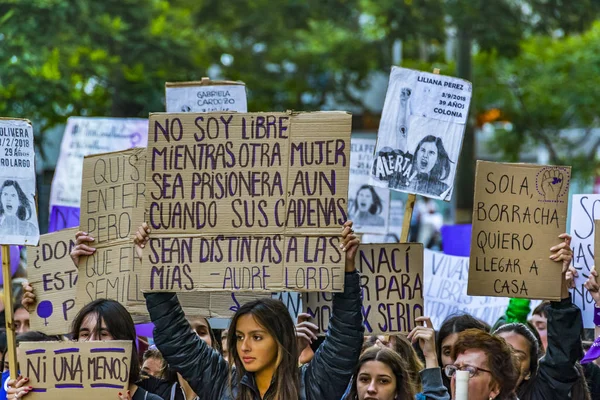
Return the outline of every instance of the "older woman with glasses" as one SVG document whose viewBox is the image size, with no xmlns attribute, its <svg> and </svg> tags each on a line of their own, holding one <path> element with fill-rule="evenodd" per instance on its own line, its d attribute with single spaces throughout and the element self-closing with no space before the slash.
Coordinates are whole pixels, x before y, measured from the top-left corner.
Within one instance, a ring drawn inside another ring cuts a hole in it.
<svg viewBox="0 0 600 400">
<path fill-rule="evenodd" d="M 469 372 L 468 395 L 468 400 L 511 400 L 516 398 L 515 390 L 519 376 L 519 366 L 512 349 L 503 339 L 476 329 L 469 329 L 459 334 L 454 349 L 453 357 L 455 360 L 454 364 L 447 365 L 444 369 L 445 374 L 451 379 L 452 398 L 455 399 L 456 383 L 455 375 L 457 370 Z"/>
</svg>

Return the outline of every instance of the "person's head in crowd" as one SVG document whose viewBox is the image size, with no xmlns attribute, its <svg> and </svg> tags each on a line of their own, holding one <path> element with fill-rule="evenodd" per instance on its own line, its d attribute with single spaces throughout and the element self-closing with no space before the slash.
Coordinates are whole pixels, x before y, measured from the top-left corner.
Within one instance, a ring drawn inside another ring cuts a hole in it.
<svg viewBox="0 0 600 400">
<path fill-rule="evenodd" d="M 107 299 L 99 299 L 85 305 L 76 316 L 72 324 L 71 335 L 74 340 L 85 341 L 96 341 L 127 340 L 132 342 L 132 351 L 131 364 L 129 378 L 129 383 L 132 384 L 139 380 L 140 374 L 140 368 L 139 359 L 137 355 L 136 336 L 135 327 L 131 316 L 127 310 L 121 304 L 116 301 Z"/>
<path fill-rule="evenodd" d="M 439 364 L 442 368 L 446 365 L 452 364 L 454 360 L 452 357 L 452 352 L 458 336 L 458 334 L 468 329 L 478 329 L 489 333 L 490 328 L 491 327 L 484 322 L 468 314 L 459 314 L 450 316 L 443 322 L 436 336 L 436 344 Z"/>
<path fill-rule="evenodd" d="M 229 353 L 227 345 L 227 338 L 228 330 L 224 329 L 221 334 L 221 353 L 223 357 L 227 362 L 229 358 Z"/>
<path fill-rule="evenodd" d="M 28 310 L 22 305 L 19 303 L 14 306 L 14 323 L 15 333 L 20 334 L 28 332 L 30 329 L 30 316 Z"/>
<path fill-rule="evenodd" d="M 541 340 L 541 348 L 543 352 L 547 347 L 547 314 L 546 310 L 550 303 L 549 301 L 543 301 L 533 310 L 531 319 L 530 320 L 531 324 L 535 327 Z"/>
<path fill-rule="evenodd" d="M 14 216 L 23 221 L 30 219 L 32 215 L 32 207 L 30 202 L 25 193 L 21 188 L 19 184 L 16 180 L 5 180 L 0 189 L 0 217 L 7 216 Z"/>
<path fill-rule="evenodd" d="M 151 376 L 158 378 L 163 378 L 164 373 L 166 369 L 166 362 L 163 357 L 159 350 L 155 347 L 152 347 L 144 352 L 142 360 L 142 373 Z"/>
<path fill-rule="evenodd" d="M 207 318 L 199 316 L 193 316 L 187 318 L 193 330 L 198 336 L 201 339 L 205 342 L 211 347 L 217 350 L 219 349 L 219 341 L 217 340 L 215 335 Z"/>
<path fill-rule="evenodd" d="M 438 180 L 442 181 L 449 177 L 451 169 L 451 161 L 448 154 L 445 149 L 441 138 L 433 135 L 428 135 L 423 138 L 416 147 L 412 164 L 412 170 L 421 174 L 426 174 Z"/>
<path fill-rule="evenodd" d="M 229 364 L 236 367 L 236 383 L 240 388 L 239 399 L 249 398 L 253 396 L 250 388 L 244 385 L 240 385 L 241 380 L 246 373 L 253 373 L 256 379 L 272 379 L 272 384 L 281 399 L 297 400 L 300 387 L 297 365 L 299 357 L 299 352 L 296 340 L 295 325 L 285 305 L 280 301 L 268 298 L 264 298 L 248 302 L 242 305 L 234 315 L 229 326 L 227 339 L 229 354 Z"/>
<path fill-rule="evenodd" d="M 528 399 L 533 386 L 533 382 L 538 370 L 538 360 L 541 355 L 539 343 L 530 327 L 520 323 L 510 323 L 499 327 L 494 333 L 494 335 L 501 337 L 512 347 L 520 368 L 520 373 L 516 392 L 521 400 Z"/>
<path fill-rule="evenodd" d="M 478 329 L 468 329 L 458 334 L 457 340 L 453 348 L 452 357 L 455 361 L 451 364 L 445 366 L 444 371 L 445 375 L 451 378 L 451 388 L 452 398 L 455 398 L 456 382 L 456 370 L 469 371 L 468 390 L 468 400 L 512 400 L 519 377 L 519 365 L 511 347 L 504 339 Z"/>
<path fill-rule="evenodd" d="M 360 212 L 368 213 L 374 215 L 380 214 L 382 212 L 383 208 L 382 200 L 381 199 L 373 187 L 365 184 L 360 187 L 357 192 L 354 201 L 354 205 L 352 215 Z"/>
<path fill-rule="evenodd" d="M 360 358 L 351 382 L 351 388 L 347 398 L 359 400 L 375 399 L 380 400 L 413 400 L 417 392 L 417 388 L 415 383 L 410 377 L 409 367 L 404 359 L 393 350 L 386 347 L 375 346 L 368 349 L 362 354 Z"/>
</svg>

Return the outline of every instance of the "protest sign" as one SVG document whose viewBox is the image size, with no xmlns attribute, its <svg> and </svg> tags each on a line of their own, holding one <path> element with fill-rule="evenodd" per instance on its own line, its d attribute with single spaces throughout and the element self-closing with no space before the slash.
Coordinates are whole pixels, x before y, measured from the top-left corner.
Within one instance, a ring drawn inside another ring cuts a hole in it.
<svg viewBox="0 0 600 400">
<path fill-rule="evenodd" d="M 415 318 L 423 316 L 423 245 L 419 243 L 409 243 L 397 244 L 381 244 L 361 245 L 357 257 L 357 268 L 361 273 L 362 307 L 365 329 L 365 334 L 394 334 L 410 332 L 415 326 Z M 313 322 L 319 327 L 319 333 L 325 333 L 332 313 L 332 306 L 333 294 L 327 293 L 303 293 L 303 309 L 314 318 Z"/>
<path fill-rule="evenodd" d="M 352 138 L 351 142 L 350 165 L 350 173 L 348 197 L 348 213 L 349 217 L 354 223 L 353 227 L 356 232 L 363 233 L 385 234 L 387 229 L 389 216 L 390 200 L 390 194 L 389 189 L 378 187 L 374 187 L 369 184 L 369 180 L 375 146 L 376 139 L 358 139 Z"/>
<path fill-rule="evenodd" d="M 469 270 L 469 257 L 453 256 L 430 250 L 425 248 L 424 259 L 424 281 L 426 282 L 424 295 L 425 315 L 430 317 L 435 327 L 440 327 L 444 320 L 451 315 L 461 313 L 467 313 L 493 326 L 496 322 L 505 312 L 509 299 L 504 297 L 467 296 L 467 289 Z"/>
<path fill-rule="evenodd" d="M 88 341 L 72 342 L 20 342 L 19 347 L 19 362 L 21 375 L 29 379 L 27 385 L 34 387 L 26 397 L 32 400 L 62 400 L 66 398 L 84 398 L 88 400 L 103 400 L 117 397 L 118 393 L 127 389 L 129 385 L 129 372 L 131 368 L 132 346 L 132 341 Z"/>
<path fill-rule="evenodd" d="M 144 301 L 138 279 L 137 269 L 141 262 L 135 254 L 133 238 L 137 229 L 133 221 L 143 221 L 143 207 L 145 199 L 145 189 L 144 174 L 140 170 L 140 158 L 146 153 L 144 148 L 136 148 L 118 152 L 106 153 L 88 156 L 84 158 L 81 200 L 80 229 L 94 238 L 93 245 L 96 249 L 93 255 L 80 257 L 79 264 L 80 276 L 77 293 L 77 301 L 83 304 L 101 298 L 115 299 L 125 305 L 131 302 L 140 303 Z"/>
<path fill-rule="evenodd" d="M 390 78 L 379 129 L 371 176 L 371 183 L 377 186 L 449 201 L 451 197 L 456 169 L 465 129 L 472 93 L 471 82 L 455 78 L 397 67 L 393 67 Z"/>
<path fill-rule="evenodd" d="M 269 113 L 151 114 L 147 162 L 147 185 L 146 208 L 148 222 L 153 231 L 144 253 L 142 288 L 148 291 L 171 291 L 180 292 L 209 290 L 274 291 L 278 290 L 321 291 L 343 291 L 344 257 L 339 248 L 341 225 L 346 221 L 351 115 L 344 112 L 317 112 L 313 113 Z"/>
<path fill-rule="evenodd" d="M 83 162 L 84 156 L 95 154 L 122 150 L 138 146 L 142 147 L 146 146 L 148 124 L 146 119 L 99 118 L 81 117 L 69 117 L 61 145 L 60 153 L 52 183 L 50 201 L 50 232 L 79 225 L 79 211 L 81 190 Z"/>
<path fill-rule="evenodd" d="M 30 309 L 30 322 L 31 330 L 38 331 L 51 335 L 70 333 L 71 324 L 73 319 L 79 310 L 75 305 L 76 291 L 78 272 L 70 257 L 70 252 L 75 245 L 75 234 L 79 228 L 72 228 L 56 232 L 42 235 L 38 246 L 28 250 L 28 276 L 29 284 L 33 287 L 37 302 L 34 309 Z"/>
<path fill-rule="evenodd" d="M 584 286 L 594 265 L 598 265 L 595 261 L 595 249 L 596 237 L 599 233 L 596 229 L 597 220 L 600 219 L 600 195 L 590 194 L 584 194 L 582 195 L 573 195 L 571 204 L 570 231 L 572 238 L 571 247 L 573 250 L 573 259 L 572 264 L 578 272 L 578 276 L 575 280 L 575 287 L 571 290 L 573 302 L 581 309 L 585 328 L 594 328 L 595 324 L 593 323 L 594 311 L 594 301 L 592 297 Z"/>
<path fill-rule="evenodd" d="M 557 237 L 566 231 L 566 220 L 568 200 L 568 191 L 571 175 L 571 167 L 497 163 L 477 161 L 476 174 L 468 290 L 469 295 L 499 296 L 535 299 L 560 300 L 562 283 L 562 264 L 549 259 L 550 248 L 562 241 Z"/>
<path fill-rule="evenodd" d="M 247 112 L 247 107 L 246 88 L 244 82 L 226 81 L 212 81 L 207 78 L 203 78 L 202 81 L 190 82 L 168 82 L 165 84 L 166 102 L 166 111 L 170 113 L 185 112 L 211 112 L 224 111 Z"/>
<path fill-rule="evenodd" d="M 33 128 L 29 120 L 0 118 L 0 244 L 6 245 L 10 244 L 17 245 L 37 245 L 39 238 L 39 226 L 37 218 L 36 200 L 35 154 Z"/>
</svg>

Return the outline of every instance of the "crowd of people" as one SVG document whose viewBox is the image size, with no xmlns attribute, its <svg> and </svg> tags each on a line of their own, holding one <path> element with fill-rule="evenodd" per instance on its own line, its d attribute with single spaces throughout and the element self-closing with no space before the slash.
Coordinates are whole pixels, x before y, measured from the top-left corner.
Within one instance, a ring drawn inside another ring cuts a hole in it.
<svg viewBox="0 0 600 400">
<path fill-rule="evenodd" d="M 133 319 L 124 306 L 114 300 L 99 299 L 81 308 L 73 323 L 69 339 L 83 341 L 127 340 L 133 343 L 132 359 L 127 390 L 115 394 L 115 399 L 130 400 L 258 400 L 433 400 L 456 399 L 456 371 L 468 371 L 468 400 L 485 400 L 600 399 L 600 367 L 593 363 L 580 364 L 584 354 L 582 340 L 583 324 L 580 310 L 572 303 L 569 291 L 572 253 L 569 235 L 561 234 L 547 256 L 562 265 L 563 279 L 561 301 L 543 302 L 528 318 L 529 308 L 517 299 L 512 299 L 505 316 L 492 327 L 468 314 L 452 315 L 435 328 L 428 317 L 416 318 L 417 326 L 407 335 L 383 336 L 365 336 L 359 274 L 355 267 L 355 257 L 360 243 L 349 220 L 342 228 L 341 247 L 345 255 L 345 291 L 333 295 L 332 312 L 326 336 L 316 336 L 317 328 L 306 314 L 301 314 L 295 324 L 283 302 L 268 298 L 254 300 L 240 306 L 230 321 L 228 329 L 217 335 L 206 318 L 185 315 L 174 293 L 145 293 L 147 309 L 154 325 L 153 343 L 140 358 Z M 34 389 L 25 375 L 11 381 L 5 372 L 3 385 L 8 400 L 25 398 Z M 76 265 L 80 256 L 94 254 L 93 239 L 84 232 L 78 232 L 71 256 Z M 66 340 L 30 331 L 27 322 L 20 318 L 17 342 Z M 34 307 L 37 297 L 32 287 L 25 283 L 22 302 L 16 309 L 21 315 Z M 151 231 L 145 223 L 136 234 L 136 248 L 140 258 Z M 600 285 L 594 272 L 585 285 L 600 306 Z"/>
</svg>

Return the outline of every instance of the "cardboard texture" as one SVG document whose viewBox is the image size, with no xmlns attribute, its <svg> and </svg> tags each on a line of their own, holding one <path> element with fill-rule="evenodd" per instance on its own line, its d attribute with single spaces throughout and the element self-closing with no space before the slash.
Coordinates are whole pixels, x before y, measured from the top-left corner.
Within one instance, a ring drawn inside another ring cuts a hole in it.
<svg viewBox="0 0 600 400">
<path fill-rule="evenodd" d="M 224 81 L 213 81 L 207 78 L 203 78 L 202 81 L 184 82 L 167 82 L 165 85 L 166 107 L 166 112 L 211 112 L 224 111 L 247 112 L 247 105 L 246 88 L 244 82 Z"/>
<path fill-rule="evenodd" d="M 561 293 L 561 263 L 550 260 L 550 248 L 560 242 L 558 236 L 566 231 L 568 192 L 571 175 L 571 167 L 497 163 L 477 161 L 468 289 L 467 295 L 514 297 L 536 299 L 559 300 Z"/>
<path fill-rule="evenodd" d="M 141 287 L 147 291 L 270 291 L 283 290 L 314 291 L 343 291 L 344 256 L 339 249 L 341 226 L 346 219 L 350 146 L 351 115 L 344 112 L 318 112 L 314 113 L 267 113 L 151 114 L 147 166 L 146 215 L 153 232 L 145 251 Z"/>
<path fill-rule="evenodd" d="M 34 133 L 31 122 L 24 119 L 0 118 L 0 245 L 21 245 L 34 246 L 38 244 L 40 234 L 37 213 L 36 184 Z"/>
<path fill-rule="evenodd" d="M 409 333 L 416 325 L 414 319 L 424 315 L 423 308 L 424 299 L 423 294 L 423 245 L 419 243 L 405 243 L 403 244 L 379 244 L 361 245 L 356 260 L 358 269 L 361 273 L 361 284 L 363 300 L 362 306 L 365 326 L 365 335 Z M 319 328 L 319 334 L 326 333 L 329 321 L 332 314 L 332 305 L 333 295 L 325 293 L 303 293 L 303 309 L 313 317 L 313 321 Z"/>
<path fill-rule="evenodd" d="M 595 265 L 595 252 L 598 232 L 596 228 L 597 221 L 594 219 L 598 218 L 600 209 L 600 194 L 581 194 L 579 195 L 573 195 L 571 200 L 570 233 L 572 237 L 571 246 L 573 250 L 573 260 L 572 264 L 579 274 L 575 279 L 575 286 L 571 291 L 573 303 L 581 309 L 585 329 L 586 328 L 594 329 L 595 325 L 593 321 L 594 317 L 594 300 L 587 290 L 584 285 L 590 274 L 591 270 Z"/>
<path fill-rule="evenodd" d="M 68 398 L 84 398 L 88 400 L 102 400 L 114 398 L 128 386 L 129 372 L 131 367 L 132 345 L 131 341 L 87 342 L 70 342 L 22 342 L 19 346 L 19 362 L 21 374 L 29 379 L 28 385 L 34 388 L 27 396 L 30 400 L 62 400 Z"/>
<path fill-rule="evenodd" d="M 32 331 L 40 331 L 49 335 L 65 334 L 70 332 L 71 324 L 79 309 L 75 306 L 76 288 L 78 272 L 70 257 L 70 252 L 75 245 L 75 234 L 79 228 L 72 228 L 40 236 L 39 246 L 28 249 L 28 280 L 36 295 L 37 302 L 33 308 L 29 310 L 30 314 L 30 326 Z"/>
<path fill-rule="evenodd" d="M 137 269 L 141 262 L 135 255 L 133 237 L 137 229 L 134 223 L 144 219 L 139 214 L 144 203 L 145 183 L 142 179 L 144 174 L 139 170 L 140 158 L 146 149 L 136 148 L 122 151 L 88 156 L 84 157 L 80 220 L 80 229 L 88 233 L 95 241 L 91 244 L 97 249 L 93 255 L 80 257 L 79 264 L 80 277 L 77 286 L 77 301 L 80 306 L 100 298 L 114 299 L 125 305 L 132 303 L 145 304 L 138 279 Z"/>
</svg>

